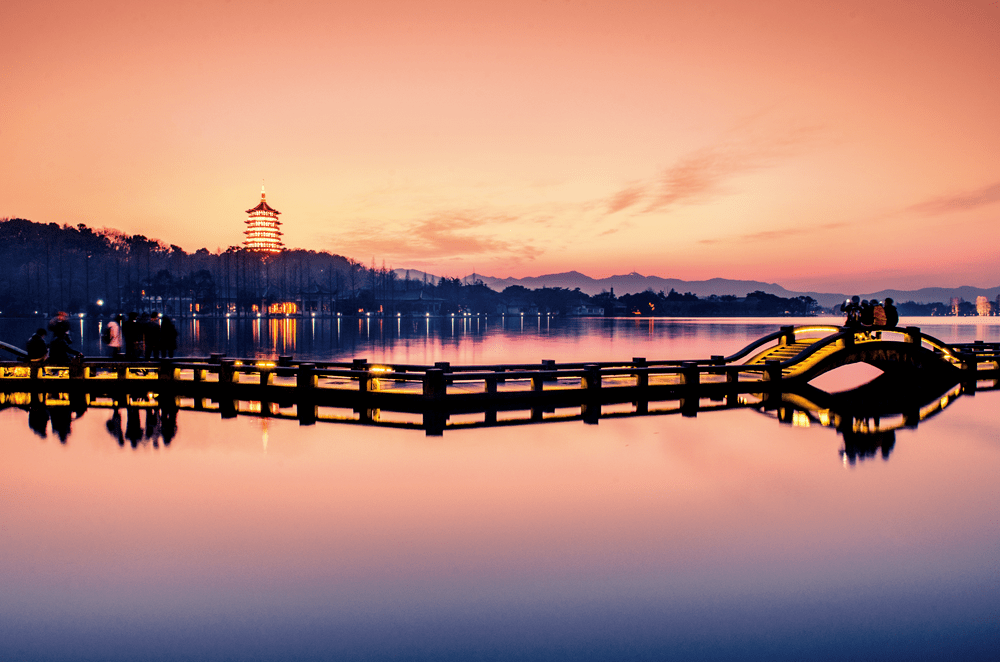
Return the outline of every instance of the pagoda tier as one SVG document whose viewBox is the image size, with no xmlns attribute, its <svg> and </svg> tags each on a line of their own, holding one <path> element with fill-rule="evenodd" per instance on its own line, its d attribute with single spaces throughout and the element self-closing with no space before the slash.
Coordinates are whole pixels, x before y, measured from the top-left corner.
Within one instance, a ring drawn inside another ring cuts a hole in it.
<svg viewBox="0 0 1000 662">
<path fill-rule="evenodd" d="M 268 205 L 265 198 L 265 193 L 262 186 L 261 201 L 257 206 L 246 211 L 248 217 L 246 221 L 245 238 L 243 245 L 250 250 L 265 252 L 280 252 L 284 248 L 281 238 L 283 233 L 279 230 L 281 223 L 278 219 L 279 212 Z"/>
</svg>

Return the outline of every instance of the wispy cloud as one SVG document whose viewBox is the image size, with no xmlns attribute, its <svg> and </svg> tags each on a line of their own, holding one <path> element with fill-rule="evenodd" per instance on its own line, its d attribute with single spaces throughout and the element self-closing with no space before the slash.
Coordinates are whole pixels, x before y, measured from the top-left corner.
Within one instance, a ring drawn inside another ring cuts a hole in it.
<svg viewBox="0 0 1000 662">
<path fill-rule="evenodd" d="M 612 214 L 635 205 L 646 195 L 648 187 L 643 185 L 634 185 L 624 189 L 613 195 L 607 205 L 607 213 Z"/>
<path fill-rule="evenodd" d="M 339 250 L 351 254 L 370 254 L 388 257 L 403 256 L 410 259 L 431 260 L 444 260 L 486 255 L 493 259 L 505 259 L 518 262 L 534 260 L 542 251 L 528 240 L 505 239 L 498 230 L 509 224 L 530 221 L 515 216 L 469 211 L 449 211 L 435 214 L 402 227 L 366 226 L 329 239 Z"/>
<path fill-rule="evenodd" d="M 801 153 L 807 145 L 815 140 L 819 127 L 800 126 L 776 135 L 735 140 L 703 148 L 685 155 L 663 170 L 660 175 L 647 181 L 631 185 L 612 195 L 606 204 L 607 214 L 611 215 L 626 209 L 640 207 L 639 213 L 659 212 L 677 205 L 703 202 L 711 196 L 726 193 L 725 184 L 734 177 L 776 165 L 786 159 Z"/>
<path fill-rule="evenodd" d="M 847 222 L 833 222 L 825 224 L 774 229 L 721 238 L 712 238 L 700 240 L 699 243 L 709 245 L 718 244 L 764 242 L 819 233 L 847 227 L 854 224 Z"/>
<path fill-rule="evenodd" d="M 927 215 L 935 215 L 972 210 L 984 206 L 1000 202 L 1000 183 L 996 183 L 974 191 L 934 198 L 912 206 L 907 209 L 909 211 Z"/>
</svg>

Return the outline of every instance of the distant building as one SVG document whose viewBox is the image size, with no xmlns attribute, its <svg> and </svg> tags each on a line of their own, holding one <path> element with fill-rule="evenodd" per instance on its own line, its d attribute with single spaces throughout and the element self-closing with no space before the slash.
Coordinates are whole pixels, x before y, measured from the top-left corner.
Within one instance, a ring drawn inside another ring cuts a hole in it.
<svg viewBox="0 0 1000 662">
<path fill-rule="evenodd" d="M 284 247 L 281 238 L 283 233 L 279 230 L 281 223 L 278 219 L 279 212 L 268 205 L 265 198 L 265 192 L 262 184 L 261 200 L 259 204 L 255 207 L 246 211 L 248 217 L 246 221 L 245 238 L 243 245 L 250 250 L 273 253 L 282 251 Z"/>
</svg>

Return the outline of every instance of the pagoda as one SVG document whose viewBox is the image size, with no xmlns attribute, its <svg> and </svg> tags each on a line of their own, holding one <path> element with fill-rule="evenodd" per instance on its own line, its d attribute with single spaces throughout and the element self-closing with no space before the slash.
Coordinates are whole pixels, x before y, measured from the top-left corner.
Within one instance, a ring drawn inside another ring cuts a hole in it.
<svg viewBox="0 0 1000 662">
<path fill-rule="evenodd" d="M 281 252 L 284 247 L 281 239 L 282 233 L 279 229 L 281 222 L 277 219 L 280 212 L 267 205 L 263 184 L 260 203 L 255 207 L 246 211 L 248 217 L 246 221 L 245 239 L 243 244 L 247 249 L 262 252 L 274 253 Z"/>
</svg>

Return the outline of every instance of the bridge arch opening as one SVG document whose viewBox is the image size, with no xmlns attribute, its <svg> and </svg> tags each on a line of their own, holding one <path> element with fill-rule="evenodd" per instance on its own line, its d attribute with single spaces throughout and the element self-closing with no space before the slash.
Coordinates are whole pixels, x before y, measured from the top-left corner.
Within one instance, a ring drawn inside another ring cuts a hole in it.
<svg viewBox="0 0 1000 662">
<path fill-rule="evenodd" d="M 819 375 L 808 382 L 812 386 L 828 393 L 838 393 L 851 390 L 869 383 L 886 373 L 883 370 L 863 361 L 843 365 Z"/>
</svg>

